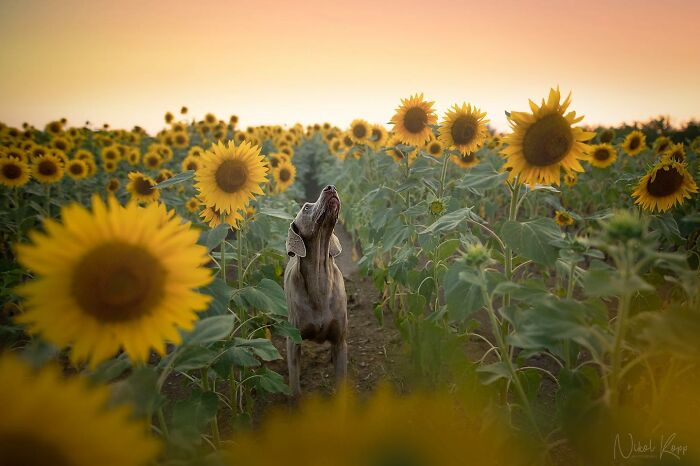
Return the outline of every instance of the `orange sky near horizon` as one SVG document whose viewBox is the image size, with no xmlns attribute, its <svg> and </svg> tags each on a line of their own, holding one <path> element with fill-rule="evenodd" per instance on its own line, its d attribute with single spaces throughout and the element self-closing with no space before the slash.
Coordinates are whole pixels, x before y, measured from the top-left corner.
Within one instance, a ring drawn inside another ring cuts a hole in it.
<svg viewBox="0 0 700 466">
<path fill-rule="evenodd" d="M 573 0 L 406 1 L 292 2 L 261 0 L 252 2 L 199 0 L 143 1 L 81 1 L 1 0 L 0 11 L 0 121 L 16 126 L 25 121 L 40 127 L 53 118 L 66 117 L 72 125 L 111 123 L 112 127 L 143 126 L 153 132 L 163 127 L 163 114 L 186 104 L 197 119 L 210 111 L 222 118 L 238 114 L 242 125 L 331 122 L 342 127 L 358 116 L 379 124 L 388 122 L 401 98 L 422 91 L 434 104 L 440 115 L 453 103 L 469 102 L 487 111 L 493 127 L 506 130 L 505 110 L 528 110 L 527 100 L 545 98 L 551 85 L 573 93 L 572 109 L 585 116 L 584 124 L 614 124 L 668 114 L 675 123 L 700 117 L 700 1 L 692 0 L 589 1 L 587 5 Z"/>
</svg>

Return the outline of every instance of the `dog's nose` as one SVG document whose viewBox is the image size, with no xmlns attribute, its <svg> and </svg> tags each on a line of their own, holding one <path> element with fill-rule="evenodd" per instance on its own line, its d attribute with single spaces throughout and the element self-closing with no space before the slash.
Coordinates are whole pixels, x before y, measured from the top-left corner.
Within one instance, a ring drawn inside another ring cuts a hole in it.
<svg viewBox="0 0 700 466">
<path fill-rule="evenodd" d="M 337 188 L 333 185 L 329 185 L 325 187 L 324 190 L 325 191 L 337 192 L 336 189 Z"/>
</svg>

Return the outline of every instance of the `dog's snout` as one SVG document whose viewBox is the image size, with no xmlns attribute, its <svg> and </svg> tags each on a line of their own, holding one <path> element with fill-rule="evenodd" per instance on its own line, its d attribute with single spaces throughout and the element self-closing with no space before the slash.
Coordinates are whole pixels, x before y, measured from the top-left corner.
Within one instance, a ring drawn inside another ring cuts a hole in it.
<svg viewBox="0 0 700 466">
<path fill-rule="evenodd" d="M 327 185 L 324 189 L 324 191 L 337 192 L 336 187 L 333 185 Z"/>
</svg>

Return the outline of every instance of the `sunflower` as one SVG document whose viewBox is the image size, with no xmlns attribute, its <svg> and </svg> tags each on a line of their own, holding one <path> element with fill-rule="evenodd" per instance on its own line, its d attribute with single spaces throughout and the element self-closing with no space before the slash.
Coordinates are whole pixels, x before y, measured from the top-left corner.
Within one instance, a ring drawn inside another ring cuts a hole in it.
<svg viewBox="0 0 700 466">
<path fill-rule="evenodd" d="M 487 128 L 488 120 L 484 120 L 486 113 L 468 104 L 463 103 L 461 107 L 456 104 L 446 113 L 443 121 L 439 129 L 439 140 L 448 148 L 454 147 L 464 155 L 476 151 L 483 143 L 488 133 Z"/>
<path fill-rule="evenodd" d="M 66 168 L 66 172 L 71 179 L 75 180 L 79 180 L 87 177 L 88 173 L 88 168 L 86 163 L 82 160 L 76 159 L 72 159 L 67 163 Z"/>
<path fill-rule="evenodd" d="M 174 115 L 170 112 L 169 111 L 165 113 L 164 118 L 165 122 L 168 124 L 170 124 L 174 119 Z"/>
<path fill-rule="evenodd" d="M 187 156 L 190 157 L 199 157 L 204 154 L 204 149 L 201 148 L 203 147 L 197 146 L 191 146 L 188 151 Z"/>
<path fill-rule="evenodd" d="M 75 159 L 82 160 L 94 160 L 94 157 L 92 153 L 87 150 L 83 149 L 79 149 L 73 154 L 73 158 Z"/>
<path fill-rule="evenodd" d="M 571 225 L 575 222 L 573 218 L 569 213 L 565 211 L 561 211 L 557 210 L 555 213 L 555 222 L 560 226 L 566 226 Z"/>
<path fill-rule="evenodd" d="M 348 133 L 353 140 L 357 144 L 365 144 L 370 141 L 371 134 L 371 130 L 369 124 L 364 120 L 360 119 L 356 119 L 352 121 Z"/>
<path fill-rule="evenodd" d="M 0 158 L 10 158 L 18 160 L 27 163 L 29 162 L 29 158 L 22 149 L 14 147 L 9 147 L 5 148 L 0 148 Z"/>
<path fill-rule="evenodd" d="M 59 158 L 51 154 L 46 154 L 35 159 L 32 166 L 32 175 L 39 183 L 47 184 L 55 183 L 61 180 L 64 174 L 64 170 Z"/>
<path fill-rule="evenodd" d="M 418 152 L 415 148 L 411 147 L 407 154 L 405 150 L 400 150 L 395 147 L 401 144 L 399 138 L 394 135 L 392 135 L 387 142 L 385 149 L 386 154 L 390 156 L 396 163 L 403 164 L 405 163 L 404 158 L 408 155 L 408 164 L 412 165 L 414 161 L 418 154 Z"/>
<path fill-rule="evenodd" d="M 196 213 L 199 209 L 201 202 L 195 197 L 190 197 L 185 204 L 186 210 L 191 213 Z"/>
<path fill-rule="evenodd" d="M 118 166 L 117 162 L 116 162 L 112 160 L 108 160 L 103 163 L 104 172 L 111 173 L 115 172 Z"/>
<path fill-rule="evenodd" d="M 130 409 L 125 406 L 108 408 L 110 394 L 108 386 L 95 386 L 82 377 L 64 377 L 56 367 L 46 367 L 37 372 L 17 358 L 8 354 L 0 358 L 0 401 L 3 405 L 3 414 L 0 418 L 0 456 L 3 465 L 24 465 L 41 466 L 56 465 L 89 466 L 97 465 L 112 466 L 132 466 L 153 464 L 160 449 L 157 441 L 147 434 L 147 427 L 144 422 L 132 420 Z"/>
<path fill-rule="evenodd" d="M 121 153 L 116 145 L 112 145 L 102 149 L 101 154 L 100 154 L 103 161 L 119 161 L 121 157 Z"/>
<path fill-rule="evenodd" d="M 474 152 L 469 154 L 463 154 L 453 155 L 449 158 L 453 163 L 461 168 L 466 169 L 471 168 L 479 164 L 480 161 Z"/>
<path fill-rule="evenodd" d="M 194 171 L 198 170 L 200 165 L 200 161 L 198 157 L 189 155 L 182 160 L 181 166 L 182 172 L 190 170 Z"/>
<path fill-rule="evenodd" d="M 176 132 L 173 137 L 173 143 L 172 145 L 177 148 L 182 149 L 186 148 L 189 144 L 189 136 L 184 132 Z"/>
<path fill-rule="evenodd" d="M 604 129 L 598 133 L 598 141 L 601 143 L 610 143 L 614 140 L 615 136 L 615 130 L 611 128 L 608 128 Z"/>
<path fill-rule="evenodd" d="M 0 184 L 9 187 L 20 187 L 26 184 L 30 179 L 30 168 L 25 162 L 14 158 L 4 157 L 0 159 Z"/>
<path fill-rule="evenodd" d="M 668 150 L 672 143 L 672 140 L 668 137 L 664 136 L 660 136 L 654 140 L 653 147 L 654 152 L 658 155 L 662 155 Z"/>
<path fill-rule="evenodd" d="M 53 135 L 58 135 L 62 133 L 64 124 L 60 121 L 50 121 L 45 127 L 45 131 L 50 134 Z"/>
<path fill-rule="evenodd" d="M 692 193 L 696 193 L 699 189 L 684 164 L 675 161 L 665 156 L 661 161 L 656 164 L 648 173 L 641 178 L 632 195 L 635 199 L 635 204 L 639 205 L 646 210 L 663 212 L 669 210 L 676 204 L 682 204 L 685 198 L 690 198 Z"/>
<path fill-rule="evenodd" d="M 290 159 L 294 157 L 294 149 L 293 149 L 290 147 L 285 147 L 281 149 L 280 152 L 284 154 Z"/>
<path fill-rule="evenodd" d="M 150 169 L 158 169 L 163 162 L 163 158 L 159 153 L 155 152 L 149 152 L 143 157 L 143 162 L 144 166 Z"/>
<path fill-rule="evenodd" d="M 576 173 L 572 172 L 566 172 L 564 176 L 564 182 L 566 186 L 572 187 L 576 185 L 577 181 L 577 177 Z"/>
<path fill-rule="evenodd" d="M 501 151 L 508 158 L 503 166 L 505 170 L 511 168 L 509 179 L 519 177 L 521 182 L 532 185 L 537 184 L 560 184 L 560 170 L 583 172 L 584 170 L 579 161 L 586 158 L 588 146 L 585 142 L 596 135 L 592 132 L 588 132 L 572 125 L 581 121 L 583 116 L 577 117 L 574 111 L 565 113 L 570 104 L 571 94 L 560 104 L 561 96 L 559 90 L 551 89 L 546 103 L 543 98 L 541 106 L 529 101 L 532 114 L 524 112 L 513 112 L 507 117 L 513 131 L 503 139 L 509 145 Z"/>
<path fill-rule="evenodd" d="M 291 162 L 287 161 L 282 161 L 278 166 L 273 172 L 274 179 L 275 181 L 276 191 L 280 193 L 286 190 L 290 186 L 294 183 L 295 178 L 296 174 L 296 168 Z"/>
<path fill-rule="evenodd" d="M 696 136 L 690 144 L 689 149 L 690 147 L 690 150 L 697 154 L 700 154 L 700 136 Z"/>
<path fill-rule="evenodd" d="M 396 110 L 396 112 L 391 121 L 394 125 L 394 132 L 400 142 L 410 145 L 419 146 L 423 145 L 428 139 L 432 133 L 432 125 L 435 125 L 437 121 L 437 116 L 435 112 L 432 108 L 433 102 L 428 102 L 423 99 L 423 93 L 401 100 L 401 104 Z"/>
<path fill-rule="evenodd" d="M 131 165 L 136 165 L 140 162 L 141 158 L 141 154 L 139 149 L 137 148 L 131 148 L 128 152 L 126 158 L 127 162 Z"/>
<path fill-rule="evenodd" d="M 188 108 L 186 106 L 182 106 L 180 110 L 180 114 L 184 115 L 188 113 Z"/>
<path fill-rule="evenodd" d="M 154 202 L 160 198 L 160 190 L 155 188 L 156 182 L 151 177 L 139 172 L 130 172 L 128 175 L 129 181 L 126 187 L 127 191 L 131 194 L 132 199 L 146 203 Z"/>
<path fill-rule="evenodd" d="M 637 155 L 643 151 L 646 147 L 646 138 L 645 134 L 638 130 L 634 130 L 627 135 L 624 140 L 622 145 L 623 149 L 627 155 L 633 157 Z"/>
<path fill-rule="evenodd" d="M 196 186 L 205 204 L 209 205 L 227 214 L 244 208 L 255 194 L 264 194 L 260 186 L 267 181 L 266 175 L 268 168 L 260 154 L 260 147 L 250 145 L 247 141 L 236 147 L 231 140 L 226 146 L 220 142 L 213 145 L 202 157 L 203 166 L 196 172 Z"/>
<path fill-rule="evenodd" d="M 155 178 L 154 181 L 158 184 L 171 178 L 175 175 L 174 174 L 171 170 L 167 169 L 161 169 L 158 174 Z"/>
<path fill-rule="evenodd" d="M 107 191 L 111 193 L 115 193 L 119 188 L 121 184 L 118 178 L 112 177 L 114 178 L 110 178 L 106 186 Z"/>
<path fill-rule="evenodd" d="M 443 143 L 438 139 L 434 139 L 429 141 L 426 145 L 424 149 L 427 153 L 434 157 L 441 157 L 443 154 Z"/>
<path fill-rule="evenodd" d="M 200 213 L 200 217 L 207 223 L 210 228 L 214 228 L 221 224 L 222 224 L 222 212 L 210 206 L 205 206 L 203 210 Z M 232 211 L 224 216 L 223 221 L 234 229 L 238 229 L 239 222 L 243 220 L 243 217 L 239 211 Z"/>
<path fill-rule="evenodd" d="M 30 159 L 33 161 L 49 153 L 49 151 L 47 147 L 39 145 L 34 145 L 29 151 Z"/>
<path fill-rule="evenodd" d="M 72 144 L 66 137 L 56 136 L 51 140 L 50 145 L 53 148 L 59 150 L 63 152 L 68 152 L 72 148 Z"/>
<path fill-rule="evenodd" d="M 212 281 L 211 272 L 204 266 L 208 261 L 207 249 L 196 244 L 200 233 L 176 216 L 163 215 L 164 208 L 155 203 L 142 208 L 133 202 L 122 208 L 113 196 L 106 204 L 95 194 L 92 199 L 92 213 L 77 203 L 61 208 L 62 224 L 47 220 L 47 234 L 36 232 L 30 235 L 32 243 L 17 246 L 19 263 L 33 272 L 36 278 L 18 287 L 19 294 L 25 298 L 27 311 L 16 319 L 29 327 L 29 331 L 60 347 L 72 346 L 71 358 L 75 362 L 86 360 L 93 367 L 112 356 L 122 347 L 134 361 L 145 362 L 152 348 L 161 354 L 165 352 L 166 340 L 178 344 L 181 340 L 179 329 L 191 330 L 197 318 L 196 312 L 206 310 L 210 297 L 194 291 Z"/>
<path fill-rule="evenodd" d="M 671 144 L 668 148 L 664 155 L 668 157 L 677 162 L 684 162 L 686 158 L 685 155 L 684 143 L 677 143 L 675 144 Z"/>
<path fill-rule="evenodd" d="M 605 143 L 591 146 L 590 155 L 590 164 L 599 168 L 605 168 L 614 163 L 617 157 L 616 151 L 612 145 Z"/>
</svg>

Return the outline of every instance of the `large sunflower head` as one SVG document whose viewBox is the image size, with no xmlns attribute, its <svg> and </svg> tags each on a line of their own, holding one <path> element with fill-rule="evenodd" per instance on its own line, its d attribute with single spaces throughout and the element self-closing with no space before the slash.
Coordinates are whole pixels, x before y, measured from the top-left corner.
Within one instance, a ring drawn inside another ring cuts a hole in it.
<svg viewBox="0 0 700 466">
<path fill-rule="evenodd" d="M 674 205 L 683 203 L 685 199 L 690 198 L 692 193 L 696 193 L 699 189 L 684 164 L 675 161 L 665 156 L 645 175 L 641 178 L 632 195 L 635 199 L 635 204 L 639 205 L 646 210 L 663 212 L 671 209 Z"/>
<path fill-rule="evenodd" d="M 471 168 L 479 164 L 479 159 L 474 152 L 467 154 L 460 154 L 451 156 L 450 159 L 453 163 L 461 168 L 466 169 Z"/>
<path fill-rule="evenodd" d="M 0 160 L 0 184 L 9 187 L 20 187 L 26 184 L 30 179 L 30 170 L 28 165 L 24 161 L 8 157 L 2 157 Z"/>
<path fill-rule="evenodd" d="M 46 184 L 55 183 L 61 180 L 64 174 L 64 170 L 59 158 L 51 154 L 46 154 L 35 159 L 32 166 L 32 176 L 41 183 Z"/>
<path fill-rule="evenodd" d="M 369 142 L 371 137 L 371 131 L 370 126 L 365 120 L 361 119 L 356 119 L 352 121 L 348 133 L 354 142 L 358 144 L 365 144 Z"/>
<path fill-rule="evenodd" d="M 463 103 L 461 107 L 456 104 L 446 113 L 443 121 L 439 129 L 439 138 L 445 146 L 449 148 L 454 147 L 463 154 L 467 154 L 476 151 L 483 143 L 487 134 L 487 126 L 488 120 L 484 120 L 486 114 L 470 104 Z"/>
<path fill-rule="evenodd" d="M 605 168 L 614 163 L 617 157 L 617 153 L 615 149 L 612 145 L 605 143 L 593 145 L 590 150 L 590 164 L 599 168 Z"/>
<path fill-rule="evenodd" d="M 633 157 L 637 155 L 643 151 L 646 147 L 646 135 L 642 132 L 638 130 L 633 130 L 626 136 L 623 142 L 622 146 L 625 153 L 629 156 Z"/>
<path fill-rule="evenodd" d="M 256 194 L 263 194 L 262 186 L 267 180 L 268 167 L 260 153 L 260 147 L 245 142 L 237 147 L 230 141 L 225 145 L 220 142 L 213 145 L 202 157 L 202 166 L 196 173 L 196 186 L 204 203 L 226 213 L 243 209 Z"/>
<path fill-rule="evenodd" d="M 502 150 L 507 159 L 504 165 L 505 170 L 510 169 L 509 179 L 519 177 L 520 181 L 531 185 L 538 184 L 560 184 L 561 168 L 569 171 L 584 172 L 579 160 L 585 160 L 588 146 L 585 142 L 596 135 L 573 125 L 583 120 L 583 116 L 577 117 L 574 111 L 566 113 L 570 104 L 571 94 L 562 102 L 559 90 L 551 89 L 547 102 L 543 100 L 540 106 L 530 100 L 531 113 L 523 112 L 512 112 L 508 117 L 513 132 L 503 139 L 509 145 Z"/>
<path fill-rule="evenodd" d="M 287 188 L 293 184 L 296 176 L 296 168 L 291 162 L 287 161 L 282 161 L 273 172 L 273 176 L 275 181 L 276 191 L 281 192 L 285 191 Z"/>
<path fill-rule="evenodd" d="M 432 133 L 432 127 L 437 121 L 437 116 L 435 112 L 432 108 L 433 102 L 425 101 L 422 93 L 401 100 L 401 105 L 396 109 L 396 113 L 391 120 L 394 126 L 394 133 L 400 142 L 411 145 L 420 146 L 426 142 Z"/>
<path fill-rule="evenodd" d="M 107 386 L 92 386 L 82 377 L 66 377 L 55 367 L 46 367 L 38 371 L 13 356 L 8 354 L 0 357 L 0 400 L 3 404 L 3 414 L 0 418 L 0 460 L 2 465 L 25 466 L 82 466 L 105 465 L 144 466 L 155 462 L 159 449 L 158 442 L 148 435 L 145 423 L 131 419 L 130 410 L 125 407 L 108 408 L 110 394 Z"/>
<path fill-rule="evenodd" d="M 80 180 L 88 176 L 88 168 L 86 163 L 82 160 L 76 159 L 71 159 L 66 165 L 66 172 L 71 179 L 76 180 Z"/>
<path fill-rule="evenodd" d="M 160 190 L 155 188 L 156 182 L 151 177 L 139 172 L 129 172 L 128 177 L 129 181 L 126 187 L 127 191 L 131 194 L 131 198 L 139 202 L 150 203 L 159 199 L 160 195 Z"/>
<path fill-rule="evenodd" d="M 35 232 L 30 235 L 31 243 L 17 246 L 19 263 L 33 272 L 35 278 L 19 287 L 17 292 L 24 297 L 27 311 L 16 319 L 28 325 L 29 331 L 60 347 L 72 346 L 71 359 L 76 362 L 86 360 L 93 366 L 111 357 L 122 347 L 133 360 L 146 362 L 152 348 L 163 355 L 168 341 L 178 344 L 181 340 L 179 329 L 191 330 L 197 318 L 196 312 L 206 309 L 210 297 L 196 291 L 211 282 L 212 276 L 206 265 L 209 259 L 206 248 L 196 244 L 200 233 L 175 215 L 163 215 L 164 208 L 155 203 L 142 208 L 133 202 L 122 208 L 113 196 L 106 205 L 96 194 L 92 199 L 92 213 L 77 203 L 61 209 L 62 223 L 47 221 L 46 234 Z"/>
<path fill-rule="evenodd" d="M 654 152 L 658 155 L 662 155 L 668 150 L 672 143 L 672 141 L 669 137 L 665 136 L 659 136 L 654 140 L 653 147 Z"/>
</svg>

